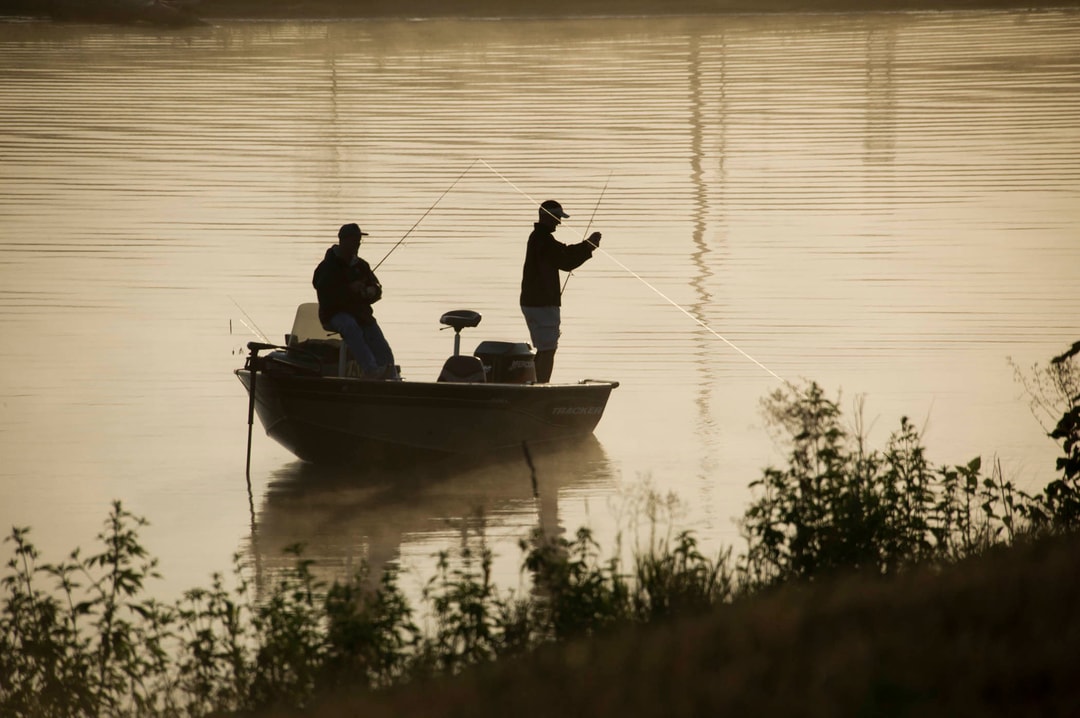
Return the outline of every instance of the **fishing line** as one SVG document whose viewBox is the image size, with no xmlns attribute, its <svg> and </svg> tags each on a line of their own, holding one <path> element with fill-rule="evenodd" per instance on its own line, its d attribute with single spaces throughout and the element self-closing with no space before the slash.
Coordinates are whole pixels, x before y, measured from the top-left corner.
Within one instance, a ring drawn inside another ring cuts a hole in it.
<svg viewBox="0 0 1080 718">
<path fill-rule="evenodd" d="M 453 188 L 473 167 L 477 162 L 482 160 L 478 159 L 473 161 L 435 201 L 423 214 L 416 222 L 372 269 L 372 271 L 376 270 L 416 228 L 426 217 Z"/>
<path fill-rule="evenodd" d="M 272 343 L 267 335 L 265 334 L 256 326 L 254 321 L 231 295 L 227 295 L 228 297 L 247 319 L 249 321 L 240 320 L 249 331 L 260 338 L 266 343 Z"/>
<path fill-rule="evenodd" d="M 741 355 L 784 384 L 791 385 L 788 381 L 710 327 L 709 325 L 692 314 L 653 285 L 628 267 L 608 252 L 596 246 L 595 250 L 600 252 L 622 269 L 642 283 L 656 294 L 681 312 L 708 332 L 722 341 Z M 540 204 L 529 195 L 485 161 L 481 159 L 480 162 L 487 168 L 535 205 Z"/>
<path fill-rule="evenodd" d="M 782 377 L 713 329 L 707 324 L 692 314 L 686 309 L 670 298 L 657 288 L 603 249 L 596 248 L 622 269 L 637 279 L 659 296 L 707 331 L 781 382 L 790 385 L 788 381 Z"/>
</svg>

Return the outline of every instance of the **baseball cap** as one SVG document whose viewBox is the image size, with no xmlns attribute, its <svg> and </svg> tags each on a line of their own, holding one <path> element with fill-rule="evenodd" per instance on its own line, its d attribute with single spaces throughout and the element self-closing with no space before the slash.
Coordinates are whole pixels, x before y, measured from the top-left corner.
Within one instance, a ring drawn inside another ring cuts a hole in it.
<svg viewBox="0 0 1080 718">
<path fill-rule="evenodd" d="M 354 238 L 358 239 L 363 236 L 368 236 L 370 233 L 362 232 L 357 223 L 349 223 L 341 226 L 338 233 L 339 241 L 348 238 Z"/>
<path fill-rule="evenodd" d="M 545 200 L 540 206 L 540 213 L 548 213 L 557 218 L 569 218 L 569 215 L 565 213 L 560 203 L 554 200 Z"/>
</svg>

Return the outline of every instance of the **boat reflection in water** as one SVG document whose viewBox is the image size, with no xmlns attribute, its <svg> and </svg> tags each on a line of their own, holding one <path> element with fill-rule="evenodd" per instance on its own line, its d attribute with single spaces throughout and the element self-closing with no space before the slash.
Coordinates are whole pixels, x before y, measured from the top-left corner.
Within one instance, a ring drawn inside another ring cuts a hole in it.
<svg viewBox="0 0 1080 718">
<path fill-rule="evenodd" d="M 595 489 L 613 483 L 612 469 L 601 445 L 591 433 L 578 440 L 529 448 L 535 475 L 522 448 L 482 460 L 456 457 L 420 465 L 376 466 L 323 466 L 297 461 L 274 472 L 261 508 L 254 516 L 251 544 L 259 588 L 263 590 L 276 583 L 276 578 L 295 566 L 295 557 L 285 549 L 301 543 L 304 558 L 314 560 L 313 573 L 322 581 L 351 579 L 366 560 L 373 580 L 377 580 L 387 566 L 399 563 L 403 545 L 443 542 L 461 521 L 484 521 L 486 530 L 513 531 L 515 540 L 525 538 L 536 526 L 552 537 L 571 527 L 560 526 L 559 499 L 569 491 Z"/>
</svg>

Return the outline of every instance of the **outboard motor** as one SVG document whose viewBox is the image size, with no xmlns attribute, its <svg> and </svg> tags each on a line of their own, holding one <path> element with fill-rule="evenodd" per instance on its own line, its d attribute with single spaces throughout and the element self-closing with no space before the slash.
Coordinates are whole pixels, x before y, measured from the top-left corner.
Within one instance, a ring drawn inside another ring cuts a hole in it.
<svg viewBox="0 0 1080 718">
<path fill-rule="evenodd" d="M 535 383 L 536 376 L 534 355 L 529 344 L 498 341 L 482 341 L 473 354 L 482 361 L 487 382 L 514 383 Z"/>
</svg>

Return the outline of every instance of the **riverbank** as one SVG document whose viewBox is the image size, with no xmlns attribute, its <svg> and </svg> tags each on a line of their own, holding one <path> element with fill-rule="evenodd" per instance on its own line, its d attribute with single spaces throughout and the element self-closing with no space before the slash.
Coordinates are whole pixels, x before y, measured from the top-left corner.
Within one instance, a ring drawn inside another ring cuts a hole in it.
<svg viewBox="0 0 1080 718">
<path fill-rule="evenodd" d="M 792 587 L 665 625 L 619 632 L 601 639 L 552 646 L 534 655 L 475 668 L 456 678 L 447 678 L 381 695 L 338 697 L 302 712 L 275 714 L 296 718 L 423 716 L 434 718 L 571 715 L 616 718 L 727 715 L 852 717 L 859 716 L 973 716 L 999 718 L 1021 715 L 1070 716 L 1080 702 L 1080 690 L 1072 675 L 1071 661 L 1080 637 L 1080 622 L 1074 609 L 1080 597 L 1080 544 L 1072 537 L 996 550 L 943 571 L 929 567 L 888 581 L 854 579 Z"/>
</svg>

